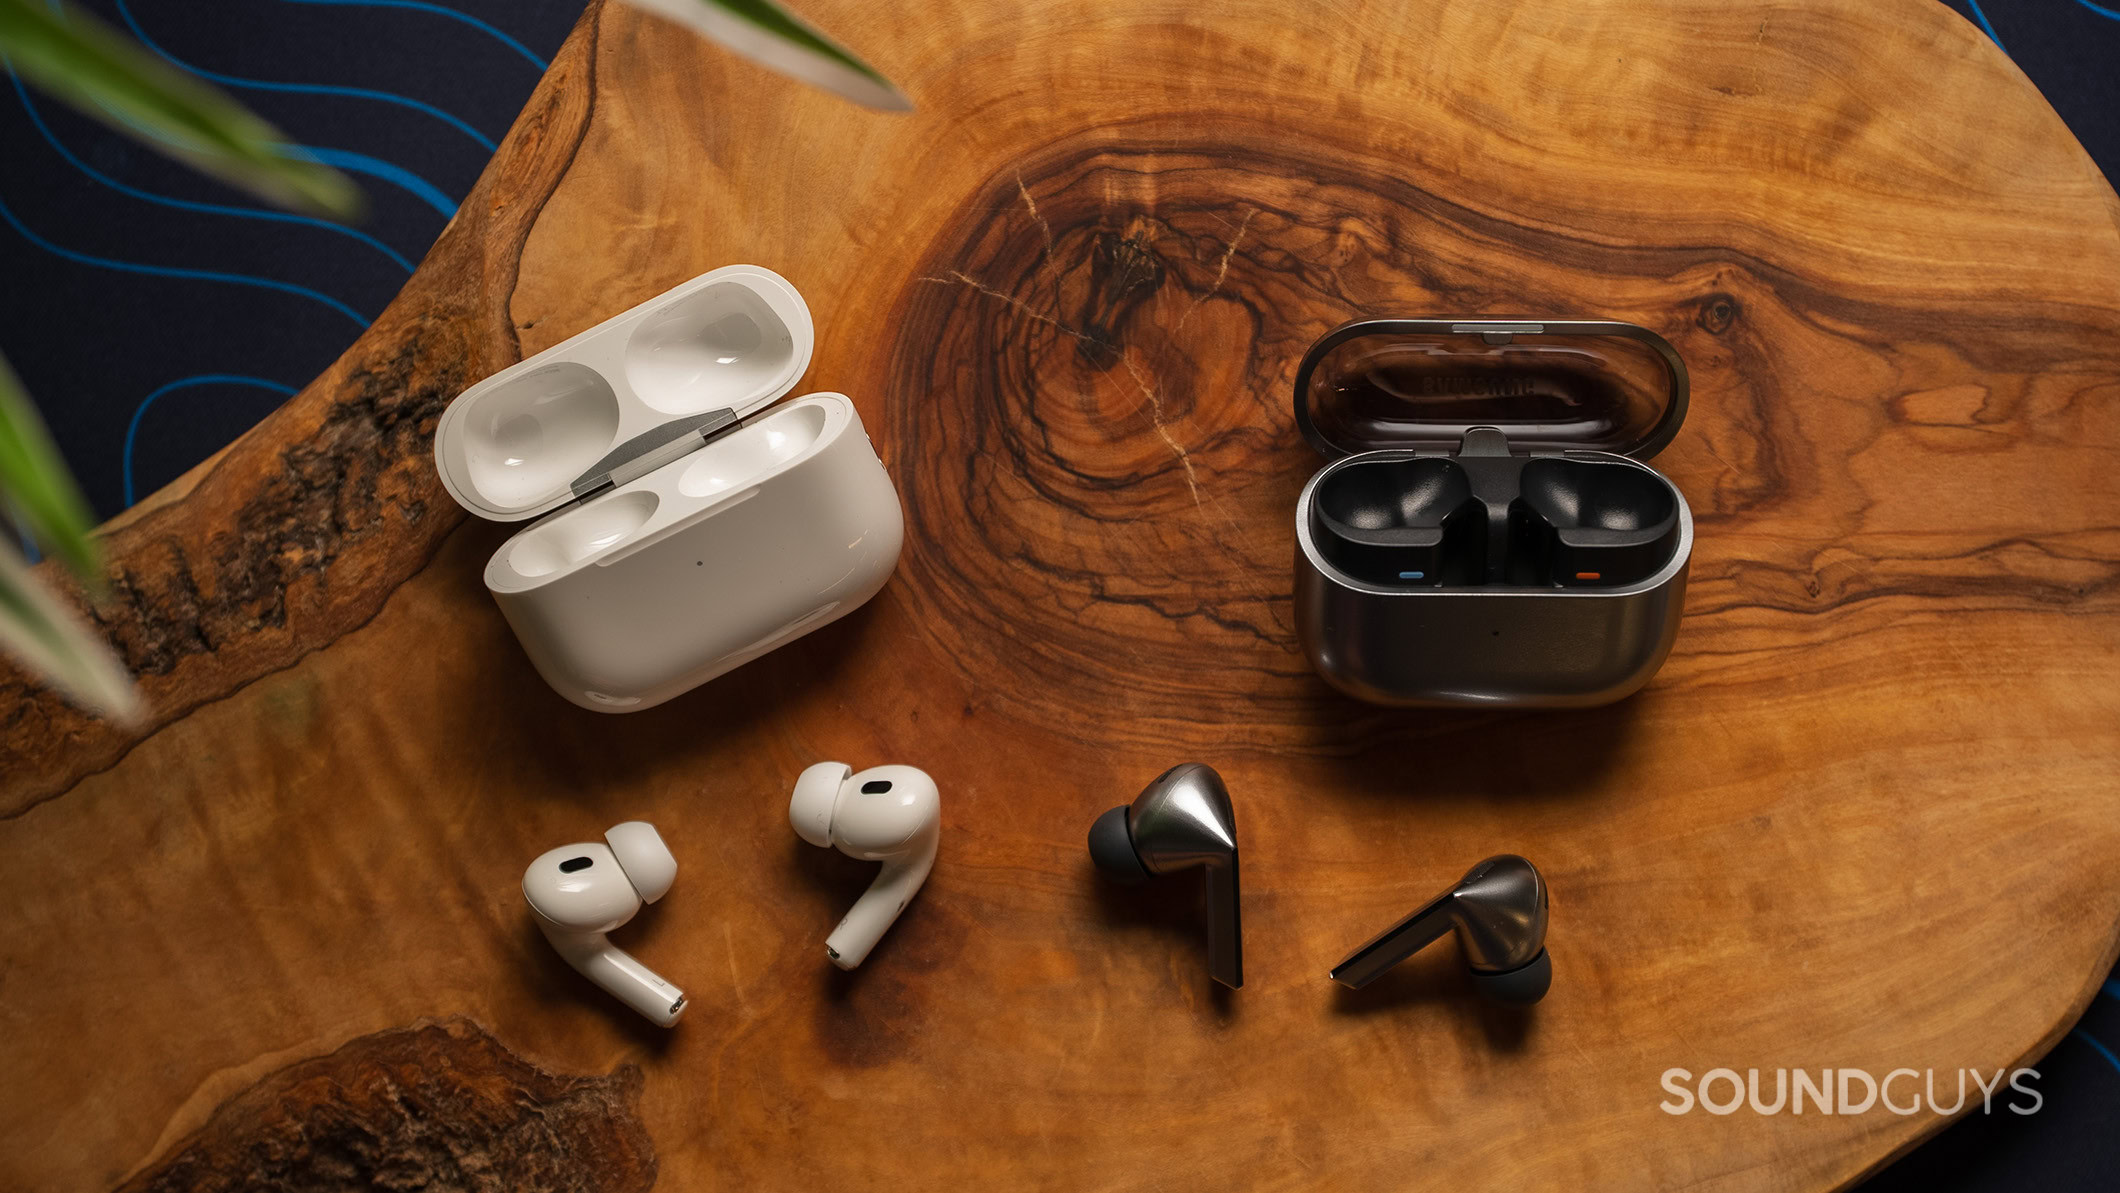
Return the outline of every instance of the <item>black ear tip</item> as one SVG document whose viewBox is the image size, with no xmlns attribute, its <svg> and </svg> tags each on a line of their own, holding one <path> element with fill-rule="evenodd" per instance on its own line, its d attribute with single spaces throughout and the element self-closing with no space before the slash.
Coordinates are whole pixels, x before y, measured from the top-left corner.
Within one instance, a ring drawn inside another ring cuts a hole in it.
<svg viewBox="0 0 2120 1193">
<path fill-rule="evenodd" d="M 1473 973 L 1474 985 L 1484 997 L 1498 1004 L 1512 1006 L 1528 1006 L 1541 1000 L 1549 990 L 1552 976 L 1550 956 L 1543 948 L 1532 961 L 1514 970 L 1496 973 Z"/>
<path fill-rule="evenodd" d="M 1089 851 L 1098 870 L 1113 880 L 1129 884 L 1145 882 L 1149 875 L 1133 846 L 1128 825 L 1129 808 L 1123 805 L 1111 809 L 1097 818 L 1088 834 Z"/>
</svg>

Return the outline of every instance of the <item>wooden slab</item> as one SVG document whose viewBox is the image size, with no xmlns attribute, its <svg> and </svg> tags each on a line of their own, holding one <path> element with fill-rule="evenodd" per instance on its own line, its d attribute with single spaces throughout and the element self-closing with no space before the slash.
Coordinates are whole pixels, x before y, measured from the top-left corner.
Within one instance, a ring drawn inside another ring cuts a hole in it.
<svg viewBox="0 0 2120 1193">
<path fill-rule="evenodd" d="M 116 592 L 103 617 L 153 701 L 151 732 L 121 735 L 6 677 L 0 690 L 0 1185 L 22 1189 L 298 1187 L 389 1171 L 432 1187 L 605 1188 L 1824 1188 L 1848 1184 L 1939 1127 L 1936 1117 L 1664 1114 L 1666 1068 L 1993 1069 L 2038 1057 L 2067 1029 L 2115 958 L 2120 902 L 2120 202 L 2029 84 L 1973 29 L 1930 1 L 1181 4 L 1137 0 L 805 2 L 906 88 L 918 113 L 875 115 L 773 77 L 625 8 L 593 6 L 420 273 L 344 359 L 257 430 L 110 529 Z M 1607 710 L 1545 714 L 1386 712 L 1344 702 L 1309 674 L 1290 623 L 1292 500 L 1319 462 L 1292 429 L 1288 389 L 1302 348 L 1350 315 L 1455 312 L 1592 314 L 1641 321 L 1675 342 L 1693 370 L 1692 416 L 1661 459 L 1699 519 L 1688 614 L 1671 662 L 1643 695 Z M 665 707 L 624 718 L 580 712 L 542 687 L 478 581 L 506 530 L 466 520 L 436 483 L 428 443 L 442 405 L 468 383 L 710 267 L 738 260 L 781 269 L 809 298 L 821 335 L 807 386 L 853 394 L 905 498 L 910 536 L 899 574 L 869 609 Z M 694 994 L 688 1019 L 666 1035 L 629 1016 L 559 963 L 528 922 L 517 881 L 534 854 L 633 816 L 660 823 L 683 865 L 678 885 L 623 941 Z M 1170 764 L 1197 757 L 1228 778 L 1244 839 L 1250 985 L 1231 998 L 1209 989 L 1187 883 L 1148 896 L 1099 886 L 1082 847 L 1088 822 Z M 944 853 L 926 892 L 861 973 L 835 973 L 820 943 L 868 868 L 800 844 L 784 822 L 788 783 L 820 758 L 923 765 L 944 789 Z M 1554 993 L 1528 1018 L 1483 1010 L 1442 948 L 1360 997 L 1324 980 L 1337 957 L 1487 853 L 1531 856 L 1552 882 Z"/>
</svg>

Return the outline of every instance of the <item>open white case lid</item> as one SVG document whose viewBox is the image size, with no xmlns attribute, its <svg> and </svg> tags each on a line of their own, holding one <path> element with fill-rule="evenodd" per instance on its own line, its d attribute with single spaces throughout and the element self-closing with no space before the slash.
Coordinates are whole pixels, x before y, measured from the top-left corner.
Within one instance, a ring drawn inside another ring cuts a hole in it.
<svg viewBox="0 0 2120 1193">
<path fill-rule="evenodd" d="M 816 340 L 810 311 L 795 288 L 775 272 L 753 265 L 731 265 L 705 273 L 471 386 L 447 406 L 436 432 L 435 457 L 446 490 L 463 508 L 490 521 L 523 521 L 687 455 L 716 432 L 787 394 L 808 368 Z"/>
</svg>

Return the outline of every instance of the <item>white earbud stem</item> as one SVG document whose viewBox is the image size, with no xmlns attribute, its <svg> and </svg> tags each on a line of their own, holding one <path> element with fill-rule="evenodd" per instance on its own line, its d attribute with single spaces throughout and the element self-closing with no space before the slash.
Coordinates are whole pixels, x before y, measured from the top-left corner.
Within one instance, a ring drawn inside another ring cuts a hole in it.
<svg viewBox="0 0 2120 1193">
<path fill-rule="evenodd" d="M 858 968 L 917 893 L 931 872 L 938 849 L 938 834 L 927 834 L 911 856 L 902 860 L 886 861 L 874 882 L 856 902 L 826 940 L 827 957 L 841 969 Z"/>
<path fill-rule="evenodd" d="M 555 949 L 576 970 L 646 1018 L 665 1028 L 675 1026 L 688 1002 L 682 990 L 614 944 L 603 933 L 569 932 L 540 919 L 540 926 Z"/>
</svg>

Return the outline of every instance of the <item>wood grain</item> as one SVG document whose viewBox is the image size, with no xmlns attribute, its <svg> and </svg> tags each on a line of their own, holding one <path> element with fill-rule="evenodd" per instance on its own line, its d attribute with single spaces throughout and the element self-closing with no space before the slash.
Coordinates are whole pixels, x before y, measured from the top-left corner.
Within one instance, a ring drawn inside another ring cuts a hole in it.
<svg viewBox="0 0 2120 1193">
<path fill-rule="evenodd" d="M 638 1112 L 665 1188 L 1399 1187 L 1820 1189 L 1847 1185 L 1941 1126 L 1935 1117 L 1663 1114 L 1665 1068 L 1995 1069 L 2040 1056 L 2077 1016 L 2120 949 L 2120 490 L 2120 202 L 2029 84 L 1975 31 L 1929 0 L 1414 5 L 931 0 L 882 5 L 804 4 L 909 90 L 920 111 L 886 118 L 785 83 L 622 7 L 591 7 L 479 185 L 405 292 L 336 366 L 259 428 L 109 530 L 117 597 L 100 615 L 153 702 L 150 730 L 124 735 L 0 676 L 0 1016 L 0 1185 L 63 1190 L 147 1181 L 215 1135 L 249 1088 L 378 1034 L 463 1015 L 440 1053 L 495 1047 L 556 1073 L 642 1072 Z M 1292 369 L 1315 335 L 1354 314 L 1531 313 L 1628 318 L 1671 339 L 1693 371 L 1693 413 L 1657 465 L 1687 493 L 1699 526 L 1686 619 L 1670 662 L 1643 695 L 1608 709 L 1534 714 L 1395 712 L 1346 703 L 1308 672 L 1289 621 L 1293 498 L 1318 462 L 1291 425 Z M 717 264 L 775 267 L 809 298 L 821 336 L 807 385 L 853 395 L 906 501 L 909 541 L 897 578 L 868 609 L 666 706 L 624 718 L 582 713 L 542 687 L 478 582 L 505 530 L 464 519 L 434 478 L 428 442 L 439 408 L 465 384 Z M 528 923 L 516 884 L 529 857 L 632 816 L 660 823 L 683 867 L 676 889 L 622 936 L 694 998 L 671 1034 L 632 1019 L 563 966 Z M 1211 992 L 1184 883 L 1150 893 L 1101 887 L 1081 844 L 1090 819 L 1177 760 L 1214 763 L 1232 788 L 1245 849 L 1249 985 L 1230 998 Z M 805 763 L 917 763 L 944 789 L 944 852 L 927 890 L 860 973 L 832 971 L 820 943 L 868 868 L 799 843 L 785 825 L 786 787 Z M 1554 993 L 1528 1017 L 1481 1008 L 1447 949 L 1354 996 L 1323 980 L 1332 961 L 1483 855 L 1531 856 L 1553 886 Z"/>
<path fill-rule="evenodd" d="M 328 1055 L 292 1064 L 229 1101 L 169 1159 L 126 1183 L 123 1193 L 205 1193 L 224 1190 L 384 1188 L 516 1191 L 525 1189 L 645 1193 L 656 1181 L 653 1153 L 636 1113 L 642 1074 L 630 1063 L 609 1077 L 560 1077 L 515 1057 L 474 1025 L 458 1021 L 384 1032 L 355 1039 Z"/>
</svg>

